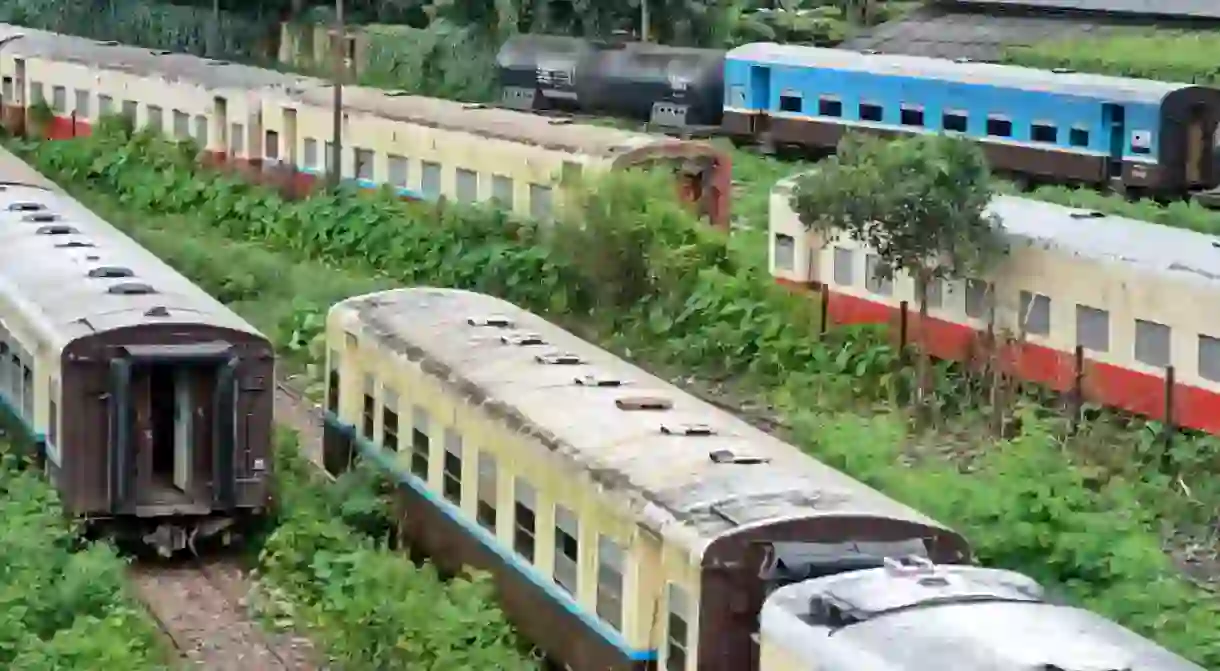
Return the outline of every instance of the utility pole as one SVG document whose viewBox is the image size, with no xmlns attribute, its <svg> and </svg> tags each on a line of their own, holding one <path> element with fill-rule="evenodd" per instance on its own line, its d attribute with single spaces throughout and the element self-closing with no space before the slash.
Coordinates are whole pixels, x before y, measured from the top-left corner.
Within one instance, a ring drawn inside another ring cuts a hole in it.
<svg viewBox="0 0 1220 671">
<path fill-rule="evenodd" d="M 343 108 L 342 88 L 345 71 L 346 47 L 344 12 L 344 0 L 335 0 L 335 40 L 332 44 L 334 63 L 333 83 L 334 91 L 333 107 L 332 150 L 332 157 L 330 162 L 328 179 L 332 187 L 337 187 L 341 180 L 342 134 Z"/>
<path fill-rule="evenodd" d="M 641 27 L 640 42 L 649 42 L 650 25 L 649 24 L 650 19 L 649 12 L 649 0 L 641 0 Z"/>
</svg>

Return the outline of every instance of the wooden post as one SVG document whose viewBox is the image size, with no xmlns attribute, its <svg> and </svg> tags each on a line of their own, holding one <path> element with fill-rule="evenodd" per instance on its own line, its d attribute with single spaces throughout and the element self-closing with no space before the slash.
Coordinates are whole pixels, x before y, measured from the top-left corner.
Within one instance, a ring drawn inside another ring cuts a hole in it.
<svg viewBox="0 0 1220 671">
<path fill-rule="evenodd" d="M 332 157 L 330 162 L 328 179 L 331 187 L 338 187 L 341 179 L 343 96 L 342 89 L 344 77 L 346 52 L 346 42 L 343 0 L 336 0 L 335 5 L 336 16 L 335 27 L 336 42 L 333 56 L 334 62 L 333 85 L 334 89 L 332 119 Z"/>
<path fill-rule="evenodd" d="M 819 335 L 824 336 L 828 330 L 829 308 L 829 293 L 825 285 L 824 285 L 820 293 L 820 316 Z"/>
<path fill-rule="evenodd" d="M 1174 402 L 1176 382 L 1176 373 L 1173 364 L 1166 367 L 1165 380 L 1165 403 L 1163 417 L 1163 425 L 1161 438 L 1164 442 L 1161 458 L 1161 471 L 1168 474 L 1172 466 L 1171 452 L 1173 437 L 1177 430 L 1174 410 L 1176 406 Z"/>
<path fill-rule="evenodd" d="M 909 318 L 908 301 L 900 301 L 899 312 L 899 348 L 900 358 L 905 358 L 905 354 L 908 336 Z"/>
<path fill-rule="evenodd" d="M 1084 399 L 1083 389 L 1084 375 L 1084 347 L 1078 344 L 1075 348 L 1074 357 L 1074 378 L 1070 401 L 1070 409 L 1072 413 L 1071 432 L 1076 433 L 1079 427 Z"/>
</svg>

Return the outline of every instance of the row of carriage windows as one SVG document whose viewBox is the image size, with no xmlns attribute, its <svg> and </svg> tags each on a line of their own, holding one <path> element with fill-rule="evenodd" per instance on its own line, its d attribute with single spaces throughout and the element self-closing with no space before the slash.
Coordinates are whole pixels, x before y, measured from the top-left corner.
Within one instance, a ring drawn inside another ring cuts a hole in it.
<svg viewBox="0 0 1220 671">
<path fill-rule="evenodd" d="M 511 516 L 501 516 L 498 509 L 499 467 L 495 454 L 470 448 L 454 428 L 436 426 L 426 409 L 417 405 L 411 408 L 409 438 L 404 443 L 399 413 L 399 398 L 393 390 L 383 386 L 380 401 L 376 397 L 377 385 L 374 376 L 365 375 L 359 431 L 362 437 L 376 443 L 376 419 L 380 410 L 382 425 L 381 447 L 394 452 L 409 451 L 410 474 L 429 484 L 430 463 L 437 456 L 442 457 L 440 492 L 444 499 L 460 509 L 467 486 L 474 485 L 470 494 L 476 501 L 475 522 L 495 537 L 501 525 L 511 525 L 512 549 L 526 563 L 536 566 L 538 556 L 537 537 L 539 493 L 524 476 L 512 477 L 513 507 Z M 630 557 L 623 544 L 610 537 L 598 534 L 596 551 L 596 612 L 599 618 L 616 629 L 621 630 L 624 605 L 625 578 Z M 555 502 L 554 507 L 553 581 L 570 595 L 577 596 L 582 579 L 581 560 L 582 549 L 580 539 L 580 521 L 576 511 Z M 688 643 L 689 597 L 680 585 L 668 583 L 668 602 L 665 667 L 669 671 L 685 671 Z M 327 394 L 327 409 L 337 416 L 339 409 L 340 377 L 334 366 L 338 355 L 332 352 Z M 477 463 L 475 483 L 464 481 L 462 464 L 465 459 L 474 459 Z M 437 454 L 436 437 L 440 437 L 441 454 Z"/>
<path fill-rule="evenodd" d="M 1171 365 L 1171 328 L 1165 324 L 1136 318 L 1134 322 L 1134 342 L 1132 355 L 1137 362 L 1151 367 L 1165 368 Z M 1075 310 L 1076 344 L 1087 350 L 1098 353 L 1111 353 L 1111 319 L 1107 310 L 1078 303 Z M 1052 331 L 1051 300 L 1049 296 L 1020 290 L 1018 308 L 1027 333 L 1048 338 Z M 965 285 L 965 315 L 972 319 L 988 320 L 993 301 L 994 286 L 981 280 L 966 280 Z M 1220 338 L 1199 334 L 1197 338 L 1197 368 L 1199 376 L 1206 380 L 1220 383 Z M 833 282 L 841 287 L 854 285 L 856 250 L 835 247 L 833 262 Z M 892 296 L 893 280 L 882 279 L 877 271 L 879 260 L 876 255 L 866 254 L 864 289 L 878 296 Z M 928 287 L 928 304 L 930 309 L 943 309 L 943 281 L 935 281 Z M 779 256 L 777 244 L 777 266 L 783 267 L 784 259 Z M 791 266 L 790 254 L 787 262 Z"/>
<path fill-rule="evenodd" d="M 0 361 L 0 393 L 8 400 L 12 411 L 18 414 L 20 418 L 32 424 L 34 418 L 34 358 L 18 343 L 12 342 L 0 331 Z M 55 443 L 54 436 L 50 436 L 51 442 Z"/>
<path fill-rule="evenodd" d="M 969 127 L 969 113 L 962 110 L 947 110 L 941 113 L 938 127 L 934 120 L 930 124 L 923 107 L 903 104 L 899 106 L 898 125 L 913 128 L 930 128 L 949 132 L 966 133 Z M 1047 121 L 1036 121 L 1030 124 L 1030 141 L 1037 143 L 1058 144 L 1061 140 L 1061 130 L 1058 125 Z M 998 138 L 1012 138 L 1015 129 L 1011 119 L 1002 115 L 987 115 L 985 125 L 985 135 Z M 823 96 L 817 99 L 817 115 L 832 118 L 842 118 L 844 114 L 843 102 L 837 97 Z M 857 108 L 857 116 L 861 122 L 884 123 L 884 106 L 874 102 L 859 102 Z M 1066 129 L 1068 144 L 1074 147 L 1088 147 L 1090 140 L 1089 130 L 1081 125 Z M 779 102 L 780 112 L 804 113 L 804 98 L 799 95 L 781 95 Z M 1148 147 L 1133 147 L 1136 152 L 1148 152 Z"/>
<path fill-rule="evenodd" d="M 458 202 L 475 203 L 484 200 L 480 194 L 480 182 L 490 179 L 489 199 L 510 210 L 514 208 L 514 182 L 511 177 L 497 174 L 484 174 L 464 168 L 454 168 L 455 197 Z M 84 89 L 74 89 L 73 107 L 69 107 L 68 90 L 65 86 L 53 86 L 49 106 L 58 115 L 74 114 L 81 119 L 92 118 L 93 109 L 91 92 Z M 192 138 L 203 148 L 209 144 L 209 119 L 202 115 L 192 115 L 176 109 L 171 109 L 172 136 L 178 139 Z M 442 195 L 442 177 L 445 166 L 435 162 L 419 160 L 420 192 L 425 199 L 436 199 Z M 386 154 L 386 175 L 381 181 L 397 188 L 408 189 L 411 159 L 403 155 Z M 532 218 L 543 220 L 551 216 L 553 205 L 552 186 L 532 183 L 529 187 L 529 207 Z M 351 150 L 355 178 L 377 183 L 376 153 L 371 150 L 357 147 Z M 320 170 L 332 164 L 333 143 L 325 141 L 325 160 L 320 160 L 318 139 L 304 138 L 302 168 Z M 118 112 L 134 120 L 138 118 L 139 103 L 125 99 L 117 109 L 113 97 L 99 94 L 97 98 L 97 116 L 101 117 Z M 246 152 L 246 127 L 240 123 L 230 123 L 226 150 L 233 156 L 244 156 Z M 165 109 L 155 105 L 146 105 L 144 127 L 165 135 Z M 271 161 L 279 160 L 279 137 L 276 131 L 270 130 L 266 132 L 265 158 Z M 46 101 L 43 83 L 30 81 L 30 97 L 33 105 Z M 568 162 L 564 166 L 564 179 L 580 174 L 580 164 Z M 13 95 L 13 79 L 5 76 L 3 94 L 7 100 Z"/>
</svg>

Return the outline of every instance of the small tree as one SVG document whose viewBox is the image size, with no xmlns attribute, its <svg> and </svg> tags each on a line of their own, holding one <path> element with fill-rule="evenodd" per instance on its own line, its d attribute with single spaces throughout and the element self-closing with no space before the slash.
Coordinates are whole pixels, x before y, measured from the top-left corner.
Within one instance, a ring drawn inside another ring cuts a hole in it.
<svg viewBox="0 0 1220 671">
<path fill-rule="evenodd" d="M 991 175 L 983 154 L 971 141 L 944 136 L 922 135 L 891 142 L 850 134 L 841 142 L 837 155 L 797 182 L 790 202 L 807 229 L 818 231 L 829 242 L 841 234 L 867 245 L 878 257 L 876 273 L 885 280 L 902 271 L 914 277 L 921 326 L 927 322 L 929 285 L 937 279 L 982 276 L 1007 249 L 997 217 L 985 212 L 992 195 Z M 918 402 L 922 405 L 928 386 L 928 356 L 925 346 L 918 347 Z"/>
</svg>

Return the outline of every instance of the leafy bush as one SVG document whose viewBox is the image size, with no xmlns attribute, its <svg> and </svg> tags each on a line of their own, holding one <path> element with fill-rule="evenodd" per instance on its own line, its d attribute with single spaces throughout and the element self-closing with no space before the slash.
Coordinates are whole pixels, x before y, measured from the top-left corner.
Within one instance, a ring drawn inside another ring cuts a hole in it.
<svg viewBox="0 0 1220 671">
<path fill-rule="evenodd" d="M 959 529 L 975 541 L 982 559 L 1062 586 L 1070 596 L 1211 668 L 1220 667 L 1220 616 L 1214 598 L 1182 579 L 1161 550 L 1161 538 L 1151 519 L 1167 509 L 1202 522 L 1215 519 L 1215 439 L 1177 441 L 1164 474 L 1144 464 L 1159 457 L 1120 432 L 1104 433 L 1110 422 L 1087 423 L 1080 434 L 1069 434 L 1066 420 L 1034 405 L 1020 409 L 1020 434 L 1008 441 L 993 441 L 980 426 L 978 411 L 963 403 L 957 422 L 938 434 L 910 435 L 904 417 L 892 409 L 910 393 L 910 377 L 895 366 L 900 355 L 873 329 L 833 330 L 819 339 L 816 312 L 805 300 L 776 287 L 761 269 L 740 264 L 722 241 L 674 205 L 664 178 L 620 173 L 590 187 L 556 225 L 542 231 L 487 210 L 402 203 L 386 197 L 326 193 L 288 203 L 269 190 L 199 169 L 180 151 L 158 140 L 101 133 L 95 137 L 41 145 L 30 155 L 51 178 L 105 190 L 144 219 L 169 215 L 194 227 L 278 249 L 287 265 L 309 259 L 399 283 L 461 287 L 495 294 L 566 323 L 627 353 L 645 352 L 651 364 L 674 366 L 706 376 L 725 376 L 779 407 L 799 442 L 818 457 Z M 334 528 L 303 519 L 311 538 L 330 539 Z M 1118 465 L 1100 471 L 1088 455 L 1104 454 Z M 1193 499 L 1173 493 L 1180 479 L 1190 481 Z M 957 392 L 955 378 L 941 378 L 942 394 Z M 326 570 L 353 577 L 351 568 L 322 562 Z M 301 532 L 299 526 L 284 526 L 283 534 Z"/>
<path fill-rule="evenodd" d="M 99 543 L 79 545 L 79 529 L 66 518 L 55 491 L 36 469 L 24 469 L 16 456 L 6 452 L 0 455 L 0 563 L 4 568 L 0 596 L 0 667 L 41 671 L 108 668 L 141 669 L 163 669 L 156 630 L 147 614 L 126 591 L 124 562 L 110 545 Z"/>
</svg>

